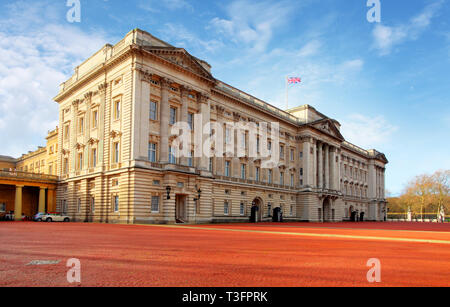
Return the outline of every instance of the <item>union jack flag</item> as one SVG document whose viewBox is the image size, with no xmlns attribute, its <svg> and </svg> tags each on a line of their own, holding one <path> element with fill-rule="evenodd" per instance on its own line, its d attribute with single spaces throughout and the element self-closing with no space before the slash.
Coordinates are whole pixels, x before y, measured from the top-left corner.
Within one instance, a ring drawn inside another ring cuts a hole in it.
<svg viewBox="0 0 450 307">
<path fill-rule="evenodd" d="M 288 84 L 294 84 L 301 83 L 301 78 L 297 77 L 289 77 L 287 81 L 288 81 Z"/>
</svg>

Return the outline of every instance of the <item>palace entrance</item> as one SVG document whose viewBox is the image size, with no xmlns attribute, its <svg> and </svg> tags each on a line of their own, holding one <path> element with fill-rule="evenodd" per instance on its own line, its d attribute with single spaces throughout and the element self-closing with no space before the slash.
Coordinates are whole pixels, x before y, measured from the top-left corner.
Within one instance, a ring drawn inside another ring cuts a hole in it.
<svg viewBox="0 0 450 307">
<path fill-rule="evenodd" d="M 175 213 L 176 223 L 186 223 L 187 221 L 187 195 L 182 195 L 178 194 L 176 195 L 175 206 Z"/>
<path fill-rule="evenodd" d="M 261 222 L 263 218 L 263 203 L 262 199 L 258 197 L 259 198 L 255 198 L 252 203 L 251 212 L 250 222 L 255 223 Z"/>
</svg>

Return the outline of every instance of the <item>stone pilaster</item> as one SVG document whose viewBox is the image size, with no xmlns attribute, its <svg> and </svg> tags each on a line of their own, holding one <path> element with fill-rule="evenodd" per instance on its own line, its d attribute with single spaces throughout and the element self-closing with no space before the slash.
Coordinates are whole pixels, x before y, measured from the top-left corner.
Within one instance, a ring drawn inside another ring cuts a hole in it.
<svg viewBox="0 0 450 307">
<path fill-rule="evenodd" d="M 204 129 L 207 124 L 210 123 L 211 114 L 210 99 L 208 95 L 204 94 L 199 94 L 198 96 L 198 100 L 200 105 L 200 109 L 202 117 L 202 125 L 201 127 L 197 127 L 197 129 L 201 129 L 202 135 L 203 135 L 202 139 L 203 141 L 209 138 L 209 131 L 208 133 L 204 133 Z M 209 160 L 207 156 L 203 153 L 200 159 L 198 168 L 203 171 L 208 171 Z M 202 147 L 204 143 L 202 141 Z"/>
<path fill-rule="evenodd" d="M 189 106 L 188 95 L 190 94 L 191 90 L 191 89 L 185 86 L 180 87 L 181 95 L 181 100 L 182 104 L 181 111 L 181 122 L 187 124 L 188 122 L 188 110 Z M 183 155 L 182 154 L 180 161 L 181 165 L 187 166 L 188 164 L 188 158 Z M 191 152 L 191 148 L 187 148 L 187 153 Z M 184 147 L 187 144 L 183 144 Z M 191 135 L 188 136 L 191 137 Z M 194 157 L 191 158 L 194 159 Z M 182 132 L 185 133 L 187 132 Z"/>
<path fill-rule="evenodd" d="M 330 172 L 329 153 L 329 145 L 327 144 L 325 144 L 324 149 L 324 153 L 325 157 L 324 162 L 325 168 L 324 166 L 325 176 L 325 188 L 328 189 L 330 188 Z"/>
<path fill-rule="evenodd" d="M 318 187 L 321 189 L 323 189 L 324 185 L 323 180 L 324 179 L 323 172 L 323 144 L 318 141 Z"/>
<path fill-rule="evenodd" d="M 160 118 L 160 140 L 159 153 L 160 153 L 159 157 L 161 163 L 165 164 L 169 162 L 169 142 L 168 138 L 169 134 L 169 119 L 170 113 L 169 94 L 169 90 L 171 83 L 170 79 L 162 78 L 160 84 L 161 82 L 161 95 Z"/>
</svg>

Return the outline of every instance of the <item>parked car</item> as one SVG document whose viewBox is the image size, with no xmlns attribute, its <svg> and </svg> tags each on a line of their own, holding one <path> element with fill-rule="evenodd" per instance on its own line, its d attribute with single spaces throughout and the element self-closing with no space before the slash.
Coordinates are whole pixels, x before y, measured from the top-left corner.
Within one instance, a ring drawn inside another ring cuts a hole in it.
<svg viewBox="0 0 450 307">
<path fill-rule="evenodd" d="M 36 213 L 38 214 L 34 215 L 33 220 L 34 221 L 40 222 L 43 221 L 42 216 L 46 215 L 43 213 Z"/>
<path fill-rule="evenodd" d="M 14 221 L 15 219 L 14 211 L 9 211 L 11 212 L 6 213 L 5 218 L 6 221 Z"/>
<path fill-rule="evenodd" d="M 42 215 L 41 220 L 47 222 L 70 222 L 70 217 L 64 214 L 60 213 L 49 213 Z"/>
</svg>

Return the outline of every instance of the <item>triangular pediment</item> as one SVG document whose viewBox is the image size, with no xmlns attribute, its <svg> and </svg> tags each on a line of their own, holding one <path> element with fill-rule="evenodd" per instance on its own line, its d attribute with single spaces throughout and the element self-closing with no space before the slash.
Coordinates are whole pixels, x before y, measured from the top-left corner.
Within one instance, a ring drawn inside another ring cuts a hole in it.
<svg viewBox="0 0 450 307">
<path fill-rule="evenodd" d="M 166 60 L 185 69 L 203 77 L 213 81 L 215 80 L 211 73 L 203 67 L 203 65 L 193 56 L 189 54 L 186 50 L 182 48 L 168 47 L 145 47 L 145 50 Z"/>
<path fill-rule="evenodd" d="M 311 124 L 314 128 L 334 137 L 343 141 L 345 139 L 344 138 L 332 120 L 328 118 L 326 118 Z"/>
</svg>

